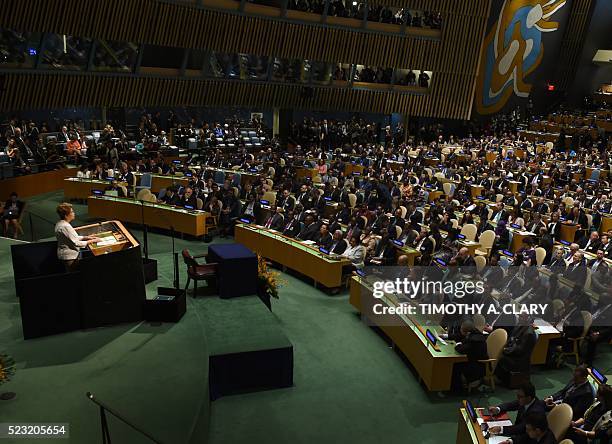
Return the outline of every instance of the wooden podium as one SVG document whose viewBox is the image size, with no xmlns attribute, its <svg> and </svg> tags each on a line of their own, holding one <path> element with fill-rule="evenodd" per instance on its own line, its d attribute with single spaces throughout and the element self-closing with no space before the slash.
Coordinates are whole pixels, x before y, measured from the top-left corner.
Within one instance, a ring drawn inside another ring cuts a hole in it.
<svg viewBox="0 0 612 444">
<path fill-rule="evenodd" d="M 57 241 L 15 244 L 11 246 L 16 291 L 20 304 L 23 332 L 25 339 L 89 328 L 141 321 L 146 297 L 142 255 L 139 243 L 119 221 L 107 221 L 76 228 L 80 236 L 96 235 L 102 237 L 102 242 L 88 246 L 74 271 L 66 272 L 64 265 L 57 257 Z"/>
<path fill-rule="evenodd" d="M 95 244 L 90 244 L 88 248 L 94 256 L 98 256 L 123 250 L 129 248 L 138 247 L 139 243 L 129 232 L 120 221 L 109 221 L 80 227 L 75 229 L 81 236 L 94 235 L 103 241 Z"/>
</svg>

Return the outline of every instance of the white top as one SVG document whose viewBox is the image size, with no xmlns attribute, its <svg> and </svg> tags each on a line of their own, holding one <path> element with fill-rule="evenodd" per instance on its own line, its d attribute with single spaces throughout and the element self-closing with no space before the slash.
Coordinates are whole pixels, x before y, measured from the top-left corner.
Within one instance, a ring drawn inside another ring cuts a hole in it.
<svg viewBox="0 0 612 444">
<path fill-rule="evenodd" d="M 74 260 L 78 258 L 79 254 L 79 249 L 87 246 L 87 241 L 82 240 L 83 236 L 78 235 L 75 229 L 65 220 L 60 220 L 55 227 L 55 234 L 58 242 L 57 253 L 58 259 L 63 260 Z"/>
<path fill-rule="evenodd" d="M 343 252 L 342 256 L 349 258 L 354 266 L 359 269 L 363 268 L 364 266 L 365 250 L 365 246 L 359 245 L 352 247 L 349 245 L 347 249 Z"/>
</svg>

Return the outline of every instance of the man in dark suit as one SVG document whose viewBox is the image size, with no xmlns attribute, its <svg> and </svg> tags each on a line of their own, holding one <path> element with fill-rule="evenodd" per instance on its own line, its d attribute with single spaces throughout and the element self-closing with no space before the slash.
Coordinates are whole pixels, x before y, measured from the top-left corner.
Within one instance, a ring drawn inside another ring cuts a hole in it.
<svg viewBox="0 0 612 444">
<path fill-rule="evenodd" d="M 599 234 L 597 231 L 593 231 L 588 237 L 583 237 L 578 241 L 578 245 L 579 245 L 581 249 L 587 252 L 592 253 L 596 252 L 601 246 L 601 242 L 599 238 Z"/>
<path fill-rule="evenodd" d="M 297 237 L 300 240 L 312 240 L 318 232 L 319 227 L 317 223 L 314 222 L 313 216 L 309 214 L 305 217 L 304 222 L 304 226 L 300 232 Z"/>
<path fill-rule="evenodd" d="M 492 214 L 491 219 L 491 221 L 497 223 L 501 221 L 503 221 L 507 222 L 509 215 L 504 209 L 504 204 L 501 202 L 497 202 L 496 205 L 495 209 Z"/>
<path fill-rule="evenodd" d="M 264 227 L 278 231 L 282 231 L 284 227 L 284 217 L 282 214 L 282 209 L 275 205 L 271 205 L 271 211 L 270 215 L 264 223 Z"/>
<path fill-rule="evenodd" d="M 516 393 L 517 399 L 513 401 L 506 402 L 496 406 L 489 407 L 489 415 L 495 416 L 512 411 L 517 411 L 517 416 L 512 426 L 495 426 L 488 429 L 492 435 L 517 436 L 526 435 L 526 426 L 525 421 L 528 415 L 534 413 L 546 414 L 546 403 L 536 397 L 536 391 L 534 385 L 530 382 L 526 382 L 519 387 Z"/>
<path fill-rule="evenodd" d="M 533 211 L 535 213 L 542 214 L 540 215 L 546 214 L 549 212 L 549 208 L 545 201 L 545 197 L 541 197 L 538 199 L 538 203 L 534 206 Z"/>
<path fill-rule="evenodd" d="M 293 210 L 295 205 L 296 201 L 294 197 L 290 195 L 290 191 L 288 189 L 284 189 L 286 190 L 283 190 L 283 194 L 277 205 L 282 208 L 285 213 L 287 213 L 292 210 Z"/>
<path fill-rule="evenodd" d="M 534 413 L 527 414 L 525 421 L 525 434 L 517 436 L 511 435 L 511 439 L 503 441 L 501 444 L 557 444 L 556 438 L 553 432 L 549 428 L 546 416 L 544 413 Z"/>
<path fill-rule="evenodd" d="M 584 285 L 586 281 L 587 273 L 587 268 L 585 263 L 583 259 L 583 253 L 579 251 L 573 255 L 570 263 L 567 267 L 563 274 L 564 277 L 573 282 L 579 285 Z"/>
<path fill-rule="evenodd" d="M 456 387 L 460 386 L 461 379 L 464 379 L 467 384 L 480 379 L 484 373 L 484 365 L 477 361 L 488 359 L 486 339 L 482 332 L 476 329 L 472 320 L 465 320 L 461 323 L 460 332 L 462 339 L 456 344 L 455 349 L 458 353 L 467 355 L 468 362 L 462 363 L 456 363 L 453 368 L 453 385 Z"/>
<path fill-rule="evenodd" d="M 165 194 L 162 198 L 158 199 L 158 202 L 163 203 L 169 205 L 178 205 L 179 197 L 174 187 L 172 186 L 171 186 L 166 189 L 166 193 Z"/>
<path fill-rule="evenodd" d="M 512 373 L 529 374 L 530 368 L 531 355 L 537 341 L 537 337 L 528 314 L 521 314 L 519 317 L 519 324 L 512 331 L 503 350 L 495 370 L 495 373 L 505 385 L 510 385 Z"/>
<path fill-rule="evenodd" d="M 375 250 L 372 256 L 369 260 L 370 265 L 381 265 L 390 264 L 394 262 L 396 255 L 396 250 L 395 245 L 391 242 L 391 238 L 388 234 L 387 228 L 381 228 L 381 238 L 377 245 Z"/>
<path fill-rule="evenodd" d="M 552 237 L 548 232 L 546 228 L 541 227 L 539 231 L 540 238 L 538 245 L 546 251 L 546 256 L 543 263 L 545 265 L 549 264 L 552 257 L 552 253 L 554 244 L 554 241 Z"/>
<path fill-rule="evenodd" d="M 195 196 L 191 187 L 186 187 L 183 195 L 179 200 L 177 204 L 178 205 L 184 207 L 189 206 L 193 209 L 197 209 L 197 201 Z"/>
<path fill-rule="evenodd" d="M 342 231 L 336 229 L 333 234 L 332 241 L 330 248 L 330 252 L 336 254 L 341 255 L 346 249 L 348 245 L 344 238 L 343 240 Z"/>
<path fill-rule="evenodd" d="M 549 410 L 553 408 L 557 402 L 566 403 L 572 407 L 573 415 L 573 420 L 575 421 L 583 417 L 585 412 L 593 402 L 594 396 L 588 379 L 588 370 L 586 366 L 580 365 L 574 369 L 572 380 L 561 390 L 554 394 L 544 399 Z"/>
<path fill-rule="evenodd" d="M 289 237 L 294 237 L 298 235 L 301 229 L 301 224 L 297 217 L 293 211 L 289 211 L 285 219 L 285 225 L 283 230 L 283 234 Z"/>
<path fill-rule="evenodd" d="M 588 262 L 588 267 L 591 271 L 591 287 L 595 292 L 600 293 L 604 293 L 606 290 L 609 283 L 609 268 L 605 260 L 605 256 L 604 252 L 601 248 L 596 251 L 596 258 Z"/>
</svg>

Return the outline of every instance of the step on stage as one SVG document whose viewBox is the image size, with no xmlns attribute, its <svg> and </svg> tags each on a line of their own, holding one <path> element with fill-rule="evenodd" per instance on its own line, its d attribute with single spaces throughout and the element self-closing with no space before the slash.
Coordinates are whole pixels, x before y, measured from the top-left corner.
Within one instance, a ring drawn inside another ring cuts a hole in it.
<svg viewBox="0 0 612 444">
<path fill-rule="evenodd" d="M 246 296 L 232 299 L 208 298 L 204 301 L 204 322 L 209 349 L 209 383 L 211 401 L 226 395 L 255 391 L 293 386 L 293 346 L 283 332 L 279 322 L 274 314 L 267 309 L 257 296 Z"/>
</svg>

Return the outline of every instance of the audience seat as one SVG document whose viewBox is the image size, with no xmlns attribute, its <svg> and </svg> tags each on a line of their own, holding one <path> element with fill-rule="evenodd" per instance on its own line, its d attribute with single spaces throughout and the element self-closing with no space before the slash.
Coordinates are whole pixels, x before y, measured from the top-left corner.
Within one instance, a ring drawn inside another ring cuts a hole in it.
<svg viewBox="0 0 612 444">
<path fill-rule="evenodd" d="M 477 232 L 477 226 L 474 224 L 465 224 L 462 228 L 460 233 L 465 236 L 467 240 L 474 241 L 475 241 L 476 236 Z"/>
<path fill-rule="evenodd" d="M 487 353 L 489 357 L 488 359 L 478 361 L 485 365 L 485 372 L 484 381 L 490 386 L 492 390 L 495 390 L 495 379 L 494 372 L 499 358 L 507 341 L 507 334 L 506 330 L 500 329 L 495 329 L 488 337 L 486 341 L 487 347 Z"/>
<path fill-rule="evenodd" d="M 481 246 L 481 247 L 475 250 L 475 255 L 486 256 L 486 257 L 490 256 L 491 251 L 495 241 L 495 232 L 492 230 L 485 230 L 480 236 L 478 240 Z"/>
<path fill-rule="evenodd" d="M 571 424 L 573 413 L 572 406 L 562 403 L 557 405 L 548 413 L 547 418 L 548 424 L 557 441 L 564 437 Z"/>
</svg>

